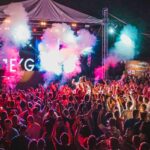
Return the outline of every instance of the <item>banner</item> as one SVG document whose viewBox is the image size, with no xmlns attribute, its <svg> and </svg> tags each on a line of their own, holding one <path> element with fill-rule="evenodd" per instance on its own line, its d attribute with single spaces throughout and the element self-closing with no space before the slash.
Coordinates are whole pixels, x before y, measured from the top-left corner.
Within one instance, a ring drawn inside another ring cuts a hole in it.
<svg viewBox="0 0 150 150">
<path fill-rule="evenodd" d="M 144 73 L 150 72 L 150 64 L 147 62 L 141 61 L 131 60 L 133 61 L 129 61 L 127 62 L 125 67 L 128 74 L 132 74 L 138 76 L 144 75 Z"/>
</svg>

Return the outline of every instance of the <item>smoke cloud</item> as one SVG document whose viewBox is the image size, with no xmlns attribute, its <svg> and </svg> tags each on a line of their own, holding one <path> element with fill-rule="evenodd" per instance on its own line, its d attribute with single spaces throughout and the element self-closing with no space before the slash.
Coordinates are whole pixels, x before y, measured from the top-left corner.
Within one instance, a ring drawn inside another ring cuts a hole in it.
<svg viewBox="0 0 150 150">
<path fill-rule="evenodd" d="M 20 66 L 19 61 L 20 61 L 19 50 L 22 47 L 26 46 L 26 44 L 28 44 L 31 38 L 31 34 L 29 25 L 28 24 L 28 17 L 26 12 L 24 8 L 21 3 L 17 3 L 13 4 L 13 3 L 9 5 L 8 6 L 4 11 L 7 17 L 4 20 L 0 26 L 0 34 L 1 40 L 3 44 L 0 51 L 1 61 L 5 70 L 3 84 L 4 84 L 9 87 L 14 88 L 16 85 L 20 80 L 23 73 Z"/>
<path fill-rule="evenodd" d="M 46 29 L 46 30 L 43 35 L 43 39 L 39 46 L 41 64 L 40 65 L 41 70 L 44 70 L 50 72 L 51 74 L 58 75 L 62 75 L 64 79 L 68 79 L 76 75 L 81 72 L 80 61 L 80 56 L 90 54 L 92 51 L 92 49 L 96 42 L 96 37 L 88 31 L 84 29 L 80 30 L 76 33 L 73 31 L 69 25 L 62 23 L 64 24 L 53 24 L 51 28 Z M 47 73 L 46 76 L 45 81 L 49 80 L 48 79 Z"/>
<path fill-rule="evenodd" d="M 94 73 L 95 77 L 95 80 L 103 79 L 104 77 L 105 72 L 108 71 L 109 67 L 115 67 L 119 61 L 124 60 L 124 61 L 132 59 L 137 55 L 137 49 L 139 44 L 137 43 L 138 41 L 138 31 L 136 27 L 130 25 L 126 25 L 121 31 L 119 36 L 114 44 L 114 45 L 110 50 L 110 54 L 109 52 L 108 56 L 105 60 L 105 66 L 100 66 L 96 68 L 95 69 Z"/>
</svg>

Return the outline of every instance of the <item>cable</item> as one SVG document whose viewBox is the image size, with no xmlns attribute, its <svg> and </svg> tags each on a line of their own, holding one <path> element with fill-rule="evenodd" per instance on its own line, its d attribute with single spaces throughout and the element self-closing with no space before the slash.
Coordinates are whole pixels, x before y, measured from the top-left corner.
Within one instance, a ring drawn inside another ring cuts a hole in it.
<svg viewBox="0 0 150 150">
<path fill-rule="evenodd" d="M 128 23 L 121 19 L 117 17 L 110 13 L 108 14 L 113 18 L 114 18 L 125 25 L 129 24 Z M 139 33 L 141 34 L 149 38 L 150 38 L 150 33 Z"/>
<path fill-rule="evenodd" d="M 122 23 L 126 25 L 127 25 L 127 23 L 119 18 L 109 13 L 109 15 L 117 20 Z"/>
</svg>

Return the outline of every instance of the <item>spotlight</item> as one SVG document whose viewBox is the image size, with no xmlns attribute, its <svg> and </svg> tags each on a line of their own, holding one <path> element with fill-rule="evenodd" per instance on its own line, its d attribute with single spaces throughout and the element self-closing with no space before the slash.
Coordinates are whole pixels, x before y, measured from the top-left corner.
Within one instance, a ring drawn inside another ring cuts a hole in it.
<svg viewBox="0 0 150 150">
<path fill-rule="evenodd" d="M 35 32 L 38 30 L 35 28 L 33 28 L 32 31 Z"/>
<path fill-rule="evenodd" d="M 43 36 L 42 37 L 41 35 L 40 40 L 43 40 Z"/>
<path fill-rule="evenodd" d="M 85 28 L 89 28 L 91 26 L 87 24 L 86 23 Z"/>
<path fill-rule="evenodd" d="M 4 20 L 4 22 L 8 24 L 11 23 L 11 20 L 7 18 L 7 19 Z"/>
<path fill-rule="evenodd" d="M 77 24 L 76 23 L 72 23 L 71 26 L 73 27 L 77 27 Z"/>
<path fill-rule="evenodd" d="M 108 31 L 110 34 L 114 34 L 115 33 L 115 29 L 113 27 L 109 27 Z"/>
<path fill-rule="evenodd" d="M 41 20 L 40 25 L 44 27 L 47 25 L 47 22 L 43 21 L 42 22 Z"/>
<path fill-rule="evenodd" d="M 32 47 L 32 44 L 29 44 L 29 47 Z"/>
</svg>

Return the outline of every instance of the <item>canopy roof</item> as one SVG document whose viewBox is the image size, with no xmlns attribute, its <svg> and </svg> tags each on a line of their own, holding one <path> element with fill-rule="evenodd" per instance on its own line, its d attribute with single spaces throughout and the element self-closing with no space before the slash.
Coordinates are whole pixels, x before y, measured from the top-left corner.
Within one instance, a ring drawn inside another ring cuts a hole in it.
<svg viewBox="0 0 150 150">
<path fill-rule="evenodd" d="M 26 0 L 18 3 L 22 3 L 24 7 L 28 14 L 29 18 L 29 20 L 34 20 L 36 21 L 41 20 L 45 20 L 55 22 L 66 22 L 70 23 L 71 22 L 93 24 L 101 24 L 102 22 L 102 20 L 88 15 L 81 12 L 79 12 L 71 8 L 67 7 L 52 0 Z M 8 5 L 4 5 L 0 6 L 0 18 L 5 18 L 6 16 L 3 10 L 7 8 L 9 4 Z"/>
</svg>

